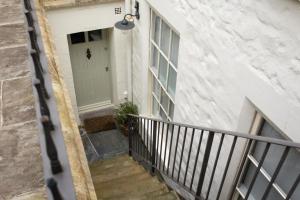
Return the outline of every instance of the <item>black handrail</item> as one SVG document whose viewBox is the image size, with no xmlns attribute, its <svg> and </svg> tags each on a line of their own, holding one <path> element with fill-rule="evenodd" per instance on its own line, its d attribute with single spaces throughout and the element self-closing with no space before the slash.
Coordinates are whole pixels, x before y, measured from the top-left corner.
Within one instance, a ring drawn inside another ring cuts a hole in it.
<svg viewBox="0 0 300 200">
<path fill-rule="evenodd" d="M 245 200 L 249 197 L 258 175 L 262 169 L 264 161 L 270 149 L 280 147 L 284 149 L 279 161 L 276 165 L 274 173 L 270 175 L 269 183 L 264 191 L 262 199 L 267 199 L 271 189 L 291 149 L 300 150 L 300 144 L 288 141 L 260 136 L 206 128 L 166 121 L 148 117 L 133 115 L 129 115 L 130 119 L 129 128 L 129 151 L 131 156 L 151 169 L 151 173 L 157 173 L 166 178 L 166 182 L 171 187 L 175 185 L 185 191 L 186 194 L 194 196 L 195 199 L 232 199 L 242 181 L 246 167 L 249 163 L 257 144 L 265 144 L 261 158 L 258 160 L 254 176 L 251 178 L 250 185 L 244 195 Z M 290 189 L 283 194 L 284 199 L 289 199 L 293 194 L 300 181 L 300 171 Z"/>
</svg>

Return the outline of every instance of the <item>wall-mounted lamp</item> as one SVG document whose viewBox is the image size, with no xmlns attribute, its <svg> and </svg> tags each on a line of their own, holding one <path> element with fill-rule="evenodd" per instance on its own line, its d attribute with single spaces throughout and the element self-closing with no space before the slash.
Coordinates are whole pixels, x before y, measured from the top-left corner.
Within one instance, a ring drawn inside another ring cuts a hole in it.
<svg viewBox="0 0 300 200">
<path fill-rule="evenodd" d="M 135 25 L 133 21 L 134 20 L 130 21 L 129 20 L 134 18 L 132 17 L 136 17 L 139 21 L 140 18 L 139 9 L 139 3 L 137 0 L 135 3 L 135 14 L 126 14 L 123 19 L 123 20 L 116 23 L 115 26 L 117 29 L 124 30 L 129 30 L 134 28 L 135 26 Z M 126 18 L 129 17 L 130 17 L 130 19 Z"/>
</svg>

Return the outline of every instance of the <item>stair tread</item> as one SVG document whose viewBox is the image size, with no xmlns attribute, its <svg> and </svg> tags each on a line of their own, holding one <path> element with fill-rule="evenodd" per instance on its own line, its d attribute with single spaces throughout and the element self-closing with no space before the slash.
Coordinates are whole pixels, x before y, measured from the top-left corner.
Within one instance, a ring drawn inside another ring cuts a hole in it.
<svg viewBox="0 0 300 200">
<path fill-rule="evenodd" d="M 178 199 L 174 193 L 170 192 L 164 183 L 160 182 L 157 178 L 152 176 L 140 165 L 127 155 L 122 155 L 114 158 L 105 160 L 99 161 L 90 166 L 93 181 L 98 199 L 105 200 L 126 200 L 128 199 L 133 200 L 164 199 L 169 200 Z"/>
</svg>

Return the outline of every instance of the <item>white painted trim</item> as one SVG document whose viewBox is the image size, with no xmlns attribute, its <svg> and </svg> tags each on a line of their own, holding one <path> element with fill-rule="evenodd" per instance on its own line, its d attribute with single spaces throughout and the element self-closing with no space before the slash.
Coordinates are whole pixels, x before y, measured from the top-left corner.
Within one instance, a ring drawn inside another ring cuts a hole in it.
<svg viewBox="0 0 300 200">
<path fill-rule="evenodd" d="M 101 102 L 88 105 L 82 106 L 78 108 L 79 114 L 83 114 L 85 113 L 94 111 L 100 109 L 104 107 L 111 106 L 112 104 L 110 100 L 106 101 Z"/>
</svg>

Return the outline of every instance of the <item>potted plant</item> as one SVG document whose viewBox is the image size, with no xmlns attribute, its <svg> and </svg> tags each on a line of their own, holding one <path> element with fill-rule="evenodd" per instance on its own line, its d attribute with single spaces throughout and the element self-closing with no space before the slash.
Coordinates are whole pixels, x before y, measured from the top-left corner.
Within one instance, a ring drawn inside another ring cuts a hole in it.
<svg viewBox="0 0 300 200">
<path fill-rule="evenodd" d="M 121 131 L 125 136 L 128 136 L 128 132 L 129 118 L 128 114 L 131 114 L 138 115 L 138 109 L 137 105 L 136 105 L 131 102 L 126 102 L 121 104 L 120 104 L 118 108 L 117 107 L 115 117 L 117 124 L 117 125 Z"/>
</svg>

